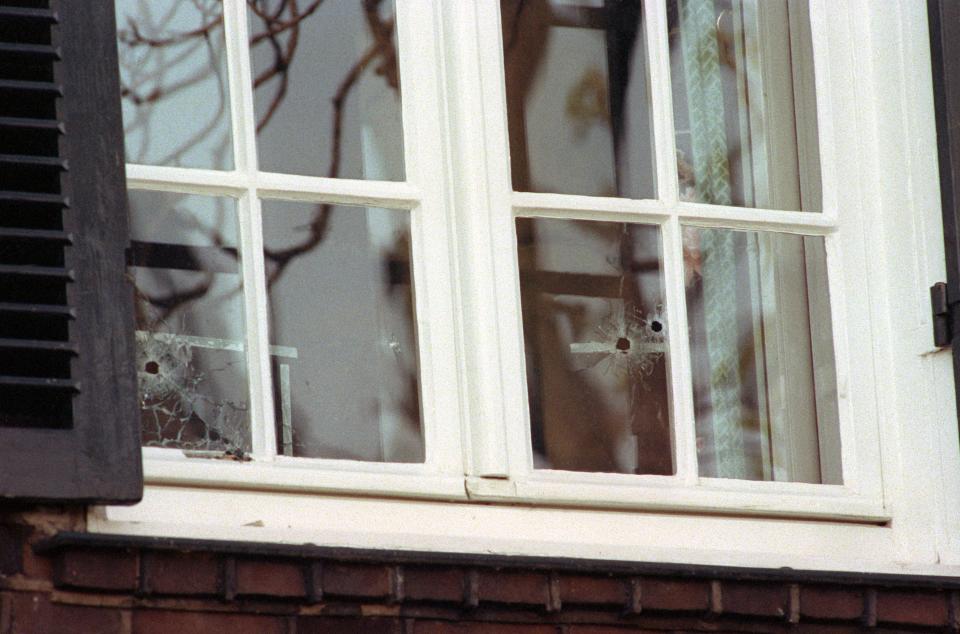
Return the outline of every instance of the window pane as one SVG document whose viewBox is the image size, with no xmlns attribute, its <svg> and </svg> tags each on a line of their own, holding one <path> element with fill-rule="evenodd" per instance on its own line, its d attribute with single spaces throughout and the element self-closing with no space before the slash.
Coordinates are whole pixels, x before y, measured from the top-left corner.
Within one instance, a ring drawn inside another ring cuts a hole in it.
<svg viewBox="0 0 960 634">
<path fill-rule="evenodd" d="M 805 3 L 785 0 L 668 0 L 668 11 L 673 99 L 681 199 L 706 203 L 790 210 L 820 211 L 820 199 L 812 51 Z"/>
<path fill-rule="evenodd" d="M 237 245 L 236 202 L 231 199 L 140 191 L 130 191 L 131 245 L 128 254 L 129 273 L 134 286 L 136 305 L 136 337 L 143 445 L 198 450 L 225 451 L 241 455 L 251 450 L 247 402 L 248 396 L 245 363 L 241 273 Z"/>
<path fill-rule="evenodd" d="M 353 0 L 248 0 L 248 7 L 260 168 L 269 171 L 330 177 L 403 180 L 404 168 L 399 75 L 393 0 L 364 2 Z"/>
<path fill-rule="evenodd" d="M 761 232 L 749 232 L 688 227 L 684 229 L 684 250 L 700 474 L 711 477 L 838 484 L 842 483 L 835 367 L 823 238 Z"/>
<path fill-rule="evenodd" d="M 424 446 L 420 416 L 418 361 L 410 264 L 409 214 L 403 211 L 264 201 L 263 226 L 269 302 L 278 452 L 285 455 L 395 462 L 423 462 Z"/>
<path fill-rule="evenodd" d="M 537 0 L 501 0 L 501 5 L 513 186 L 516 191 L 528 191 L 652 198 L 655 194 L 647 87 L 645 47 L 640 0 L 609 2 L 601 0 Z"/>
<path fill-rule="evenodd" d="M 520 218 L 516 224 L 518 240 L 527 377 L 534 462 L 537 468 L 600 472 L 666 474 L 673 472 L 666 364 L 667 345 L 659 230 L 654 226 L 626 223 Z"/>
<path fill-rule="evenodd" d="M 223 169 L 231 169 L 233 165 L 228 87 L 221 2 L 214 0 L 196 0 L 189 2 L 174 0 L 116 0 L 123 112 L 127 161 L 135 163 Z"/>
</svg>

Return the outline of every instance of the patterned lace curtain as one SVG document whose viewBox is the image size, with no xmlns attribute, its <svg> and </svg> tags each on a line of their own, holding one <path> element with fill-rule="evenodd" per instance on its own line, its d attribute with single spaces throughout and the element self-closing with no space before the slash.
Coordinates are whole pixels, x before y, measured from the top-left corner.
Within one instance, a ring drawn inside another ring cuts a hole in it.
<svg viewBox="0 0 960 634">
<path fill-rule="evenodd" d="M 734 232 L 707 229 L 700 232 L 700 251 L 702 263 L 703 306 L 710 371 L 709 383 L 712 432 L 717 478 L 749 478 L 742 407 L 743 386 L 739 360 L 737 302 L 737 258 Z M 717 14 L 714 0 L 682 0 L 679 4 L 680 40 L 692 142 L 692 166 L 697 199 L 708 203 L 731 205 L 731 178 L 726 135 L 720 52 L 717 34 Z"/>
</svg>

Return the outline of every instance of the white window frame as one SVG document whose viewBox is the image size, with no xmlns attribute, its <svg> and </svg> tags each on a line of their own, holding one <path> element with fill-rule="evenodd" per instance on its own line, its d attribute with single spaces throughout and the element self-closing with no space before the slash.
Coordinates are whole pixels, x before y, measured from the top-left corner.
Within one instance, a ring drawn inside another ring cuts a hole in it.
<svg viewBox="0 0 960 634">
<path fill-rule="evenodd" d="M 127 168 L 128 189 L 162 191 L 230 197 L 237 200 L 244 294 L 245 346 L 253 461 L 242 465 L 191 457 L 177 449 L 144 447 L 145 478 L 148 482 L 326 491 L 376 491 L 389 495 L 444 497 L 463 495 L 459 432 L 449 419 L 458 417 L 457 393 L 446 388 L 446 377 L 456 376 L 449 245 L 450 217 L 445 211 L 441 137 L 421 131 L 440 129 L 440 70 L 419 60 L 439 58 L 432 37 L 437 31 L 431 12 L 419 12 L 415 3 L 398 3 L 398 40 L 417 44 L 400 46 L 405 182 L 371 181 L 274 173 L 258 170 L 252 73 L 248 48 L 246 1 L 224 0 L 223 4 L 234 170 L 217 170 L 130 164 Z M 410 214 L 419 348 L 420 384 L 426 460 L 421 464 L 380 463 L 346 460 L 296 458 L 280 455 L 277 449 L 274 405 L 271 400 L 267 292 L 264 271 L 261 199 L 337 204 L 362 214 L 364 205 L 405 210 Z"/>
<path fill-rule="evenodd" d="M 960 570 L 960 509 L 960 459 L 949 354 L 933 349 L 926 287 L 944 276 L 930 78 L 927 46 L 925 3 L 810 0 L 823 198 L 821 213 L 760 210 L 679 202 L 675 168 L 665 9 L 661 1 L 644 3 L 651 90 L 663 97 L 652 102 L 658 200 L 635 200 L 511 192 L 498 2 L 494 0 L 397 0 L 407 183 L 389 183 L 257 173 L 249 62 L 242 49 L 247 35 L 243 0 L 224 0 L 232 100 L 237 169 L 229 172 L 129 165 L 129 187 L 232 196 L 240 200 L 241 248 L 260 253 L 258 193 L 277 198 L 410 209 L 412 224 L 426 463 L 409 465 L 273 457 L 272 413 L 256 400 L 269 387 L 262 261 L 243 260 L 247 292 L 247 350 L 259 371 L 250 375 L 255 459 L 249 463 L 196 460 L 168 450 L 143 450 L 147 492 L 137 507 L 94 507 L 87 518 L 93 531 L 372 547 L 742 565 L 957 574 Z M 653 223 L 662 230 L 676 476 L 578 473 L 532 470 L 513 218 L 539 216 Z M 683 284 L 680 224 L 825 235 L 838 377 L 844 485 L 721 480 L 698 477 Z"/>
</svg>

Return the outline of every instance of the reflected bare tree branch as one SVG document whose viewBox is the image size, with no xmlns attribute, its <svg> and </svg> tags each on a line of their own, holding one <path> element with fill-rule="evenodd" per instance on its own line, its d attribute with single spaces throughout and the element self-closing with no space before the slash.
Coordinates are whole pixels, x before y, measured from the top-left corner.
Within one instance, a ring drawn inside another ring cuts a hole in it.
<svg viewBox="0 0 960 634">
<path fill-rule="evenodd" d="M 174 29 L 176 8 L 141 23 L 130 17 L 119 31 L 120 45 L 130 51 L 147 49 L 168 58 L 155 69 L 143 72 L 134 58 L 122 88 L 123 98 L 136 106 L 132 126 L 140 126 L 149 144 L 151 110 L 150 106 L 216 78 L 219 105 L 199 129 L 165 156 L 161 164 L 175 164 L 196 143 L 209 139 L 219 144 L 221 154 L 230 151 L 230 137 L 217 130 L 229 109 L 228 81 L 222 70 L 223 15 L 220 3 L 214 0 L 190 0 L 200 22 L 199 27 Z M 178 344 L 161 339 L 144 339 L 144 363 L 152 364 L 140 377 L 156 389 L 143 392 L 145 443 L 241 452 L 250 440 L 243 430 L 242 405 L 212 398 L 204 387 L 215 367 L 201 373 L 190 361 L 183 377 L 156 359 L 183 357 L 171 354 Z M 306 19 L 322 14 L 327 0 L 247 0 L 250 22 L 249 48 L 268 53 L 267 62 L 252 80 L 253 90 L 265 104 L 255 125 L 258 133 L 271 124 L 287 99 L 292 67 L 305 44 L 304 27 Z M 382 0 L 360 0 L 362 11 L 362 26 L 370 42 L 339 80 L 330 101 L 328 165 L 324 176 L 338 178 L 343 163 L 344 121 L 350 97 L 363 77 L 377 75 L 395 94 L 400 94 L 394 18 L 382 10 L 389 3 Z M 197 260 L 195 270 L 203 274 L 194 278 L 190 286 L 171 278 L 162 293 L 148 293 L 135 286 L 138 329 L 149 332 L 181 332 L 173 323 L 186 315 L 189 308 L 215 291 L 214 274 L 203 270 L 203 263 Z M 318 204 L 298 243 L 279 249 L 264 249 L 268 288 L 274 286 L 297 258 L 317 248 L 328 235 L 334 205 Z M 412 368 L 404 368 L 405 382 L 411 386 L 401 407 L 412 425 L 419 422 L 418 380 L 415 361 Z M 191 228 L 205 236 L 217 252 L 238 262 L 239 254 L 216 225 Z M 218 300 L 237 296 L 243 289 L 240 281 Z M 194 70 L 200 51 L 206 51 L 199 70 Z M 189 390 L 170 390 L 175 386 L 184 387 L 191 383 Z M 149 16 L 151 7 L 148 3 L 142 13 Z"/>
</svg>

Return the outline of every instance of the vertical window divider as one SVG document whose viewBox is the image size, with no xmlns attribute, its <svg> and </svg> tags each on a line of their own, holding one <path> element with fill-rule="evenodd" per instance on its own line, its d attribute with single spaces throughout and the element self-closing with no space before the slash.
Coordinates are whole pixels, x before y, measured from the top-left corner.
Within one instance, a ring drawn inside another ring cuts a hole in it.
<svg viewBox="0 0 960 634">
<path fill-rule="evenodd" d="M 254 106 L 245 0 L 224 0 L 224 30 L 227 48 L 228 73 L 231 79 L 231 110 L 237 171 L 246 177 L 248 186 L 238 205 L 245 330 L 245 344 L 250 406 L 249 411 L 253 454 L 260 459 L 271 460 L 276 456 L 276 439 L 273 430 L 274 417 L 270 371 L 267 293 L 263 252 L 261 207 L 257 194 L 256 116 Z"/>
<path fill-rule="evenodd" d="M 667 333 L 670 353 L 668 360 L 671 409 L 671 434 L 674 456 L 676 477 L 686 485 L 695 485 L 698 479 L 695 423 L 685 294 L 682 234 L 678 211 L 679 187 L 676 165 L 676 150 L 672 109 L 669 46 L 666 5 L 664 0 L 647 0 L 643 5 L 647 38 L 651 103 L 651 114 L 654 142 L 657 198 L 670 210 L 670 216 L 661 226 L 664 272 L 665 306 L 668 322 Z"/>
<path fill-rule="evenodd" d="M 695 485 L 698 479 L 698 468 L 691 368 L 685 295 L 682 231 L 677 215 L 672 215 L 661 227 L 664 255 L 665 301 L 668 326 L 667 330 L 670 353 L 668 363 L 670 380 L 669 387 L 671 406 L 671 433 L 674 455 L 676 476 L 686 485 Z"/>
<path fill-rule="evenodd" d="M 643 3 L 645 24 L 647 31 L 647 46 L 649 93 L 651 97 L 651 116 L 654 144 L 657 198 L 669 208 L 675 208 L 679 200 L 679 187 L 676 163 L 676 150 L 672 104 L 672 87 L 671 82 L 667 16 L 665 0 L 647 0 Z"/>
<path fill-rule="evenodd" d="M 464 437 L 469 453 L 464 462 L 467 476 L 502 479 L 510 476 L 508 455 L 506 390 L 517 375 L 516 370 L 505 377 L 501 327 L 506 321 L 501 304 L 515 299 L 504 290 L 505 281 L 497 276 L 497 258 L 506 259 L 498 250 L 497 229 L 504 226 L 494 218 L 498 215 L 510 217 L 509 191 L 495 191 L 500 184 L 499 172 L 491 174 L 490 155 L 503 156 L 490 151 L 491 137 L 505 130 L 501 88 L 495 90 L 483 69 L 498 53 L 493 49 L 500 40 L 497 8 L 494 2 L 462 1 L 447 3 L 444 14 L 445 64 L 447 87 L 447 112 L 453 125 L 448 127 L 450 163 L 453 169 L 452 203 L 456 210 L 456 238 L 461 315 L 471 316 L 461 321 L 463 361 L 461 366 L 467 394 L 465 399 L 467 427 Z"/>
<path fill-rule="evenodd" d="M 253 103 L 252 73 L 250 66 L 246 9 L 246 0 L 223 0 L 224 31 L 230 91 L 230 107 L 235 158 L 236 171 L 247 176 L 252 176 L 257 168 L 257 161 L 255 139 L 256 132 L 255 113 Z"/>
<path fill-rule="evenodd" d="M 263 253 L 261 206 L 257 197 L 255 188 L 251 187 L 240 202 L 241 263 L 244 279 L 244 309 L 246 325 L 246 343 L 250 398 L 250 413 L 253 453 L 260 458 L 271 459 L 276 456 L 276 438 L 272 427 L 275 420 L 271 386 L 268 322 L 267 289 Z"/>
<path fill-rule="evenodd" d="M 838 22 L 845 27 L 848 19 L 848 11 L 836 11 L 821 0 L 809 0 L 809 15 L 810 43 L 812 50 L 814 71 L 813 75 L 816 106 L 816 124 L 818 141 L 816 149 L 819 162 L 819 191 L 821 208 L 820 213 L 824 219 L 839 225 L 840 185 L 838 179 L 845 171 L 836 152 L 836 147 L 840 131 L 834 129 L 835 108 L 833 103 L 836 81 L 843 82 L 845 78 L 833 78 L 830 60 L 835 55 L 830 50 L 830 40 L 828 33 L 827 15 L 832 22 Z"/>
<path fill-rule="evenodd" d="M 406 183 L 415 185 L 419 200 L 406 213 L 410 214 L 415 304 L 420 375 L 421 406 L 426 465 L 446 473 L 463 476 L 463 464 L 459 428 L 462 414 L 456 391 L 444 388 L 444 379 L 457 374 L 456 360 L 450 353 L 455 347 L 453 330 L 450 326 L 453 298 L 450 292 L 453 282 L 448 266 L 451 259 L 447 237 L 452 235 L 451 212 L 444 203 L 446 171 L 441 144 L 429 131 L 443 129 L 444 123 L 438 107 L 442 100 L 442 77 L 438 62 L 441 58 L 439 27 L 442 15 L 441 0 L 430 1 L 428 9 L 421 0 L 396 0 L 396 42 L 400 72 L 403 136 Z"/>
</svg>

